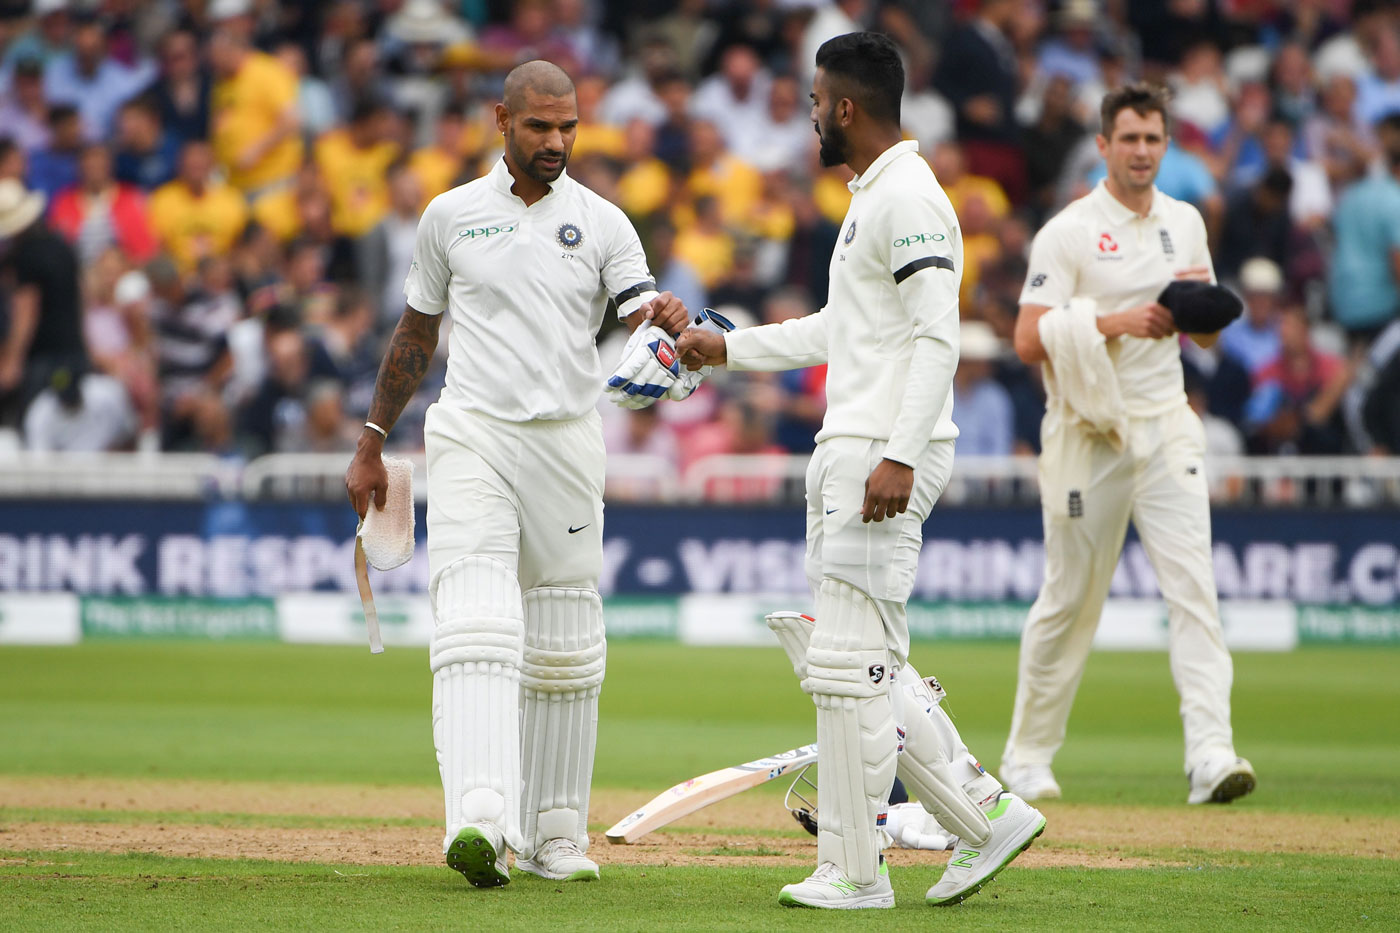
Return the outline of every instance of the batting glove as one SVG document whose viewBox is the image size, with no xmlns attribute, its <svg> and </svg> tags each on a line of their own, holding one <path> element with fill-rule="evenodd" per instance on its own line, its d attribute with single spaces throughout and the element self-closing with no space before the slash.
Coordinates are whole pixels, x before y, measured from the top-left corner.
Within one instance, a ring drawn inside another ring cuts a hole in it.
<svg viewBox="0 0 1400 933">
<path fill-rule="evenodd" d="M 666 394 L 676 382 L 681 372 L 674 342 L 666 332 L 654 324 L 636 329 L 624 348 L 618 367 L 608 379 L 605 391 L 614 403 L 624 408 L 637 409 L 647 407 Z"/>
<path fill-rule="evenodd" d="M 919 803 L 904 803 L 889 806 L 885 829 L 893 839 L 895 845 L 902 848 L 933 850 L 945 850 L 953 846 L 955 837 L 945 832 L 934 816 L 930 814 Z"/>
<path fill-rule="evenodd" d="M 689 397 L 712 371 L 713 366 L 703 366 L 696 371 L 684 370 L 680 371 L 679 376 L 667 393 L 669 398 L 679 401 Z M 716 333 L 725 334 L 734 330 L 736 325 L 712 309 L 706 308 L 694 318 L 691 326 Z"/>
</svg>

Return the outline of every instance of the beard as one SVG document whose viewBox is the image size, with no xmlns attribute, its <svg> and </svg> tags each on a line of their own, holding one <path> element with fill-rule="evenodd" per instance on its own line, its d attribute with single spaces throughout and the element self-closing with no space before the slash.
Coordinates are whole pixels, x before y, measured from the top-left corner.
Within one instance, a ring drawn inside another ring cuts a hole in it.
<svg viewBox="0 0 1400 933">
<path fill-rule="evenodd" d="M 832 125 L 824 135 L 817 127 L 820 144 L 819 153 L 819 159 L 822 167 L 831 167 L 847 163 L 849 156 L 848 141 L 842 130 Z"/>
<path fill-rule="evenodd" d="M 528 177 L 539 182 L 548 184 L 557 180 L 565 169 L 568 159 L 568 153 L 561 151 L 538 150 L 532 154 L 527 154 L 518 147 L 512 138 L 509 142 L 512 157 L 515 163 Z M 542 158 L 557 158 L 559 164 L 555 167 L 549 168 L 542 164 Z"/>
</svg>

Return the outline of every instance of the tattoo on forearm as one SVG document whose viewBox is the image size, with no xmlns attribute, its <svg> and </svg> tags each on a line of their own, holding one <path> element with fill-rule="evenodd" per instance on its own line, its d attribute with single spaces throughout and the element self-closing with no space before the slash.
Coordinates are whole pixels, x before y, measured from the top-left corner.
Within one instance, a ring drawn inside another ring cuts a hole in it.
<svg viewBox="0 0 1400 933">
<path fill-rule="evenodd" d="M 425 315 L 410 309 L 405 311 L 392 336 L 388 350 L 378 372 L 374 394 L 369 413 L 369 420 L 389 431 L 418 387 L 427 370 L 437 344 L 441 317 L 434 315 Z"/>
</svg>

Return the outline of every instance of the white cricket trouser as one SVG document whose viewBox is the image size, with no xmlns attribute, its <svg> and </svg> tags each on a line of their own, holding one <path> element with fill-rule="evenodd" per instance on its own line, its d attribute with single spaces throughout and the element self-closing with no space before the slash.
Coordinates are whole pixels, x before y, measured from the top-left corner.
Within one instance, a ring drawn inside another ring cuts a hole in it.
<svg viewBox="0 0 1400 933">
<path fill-rule="evenodd" d="M 818 593 L 824 576 L 845 582 L 871 597 L 883 619 L 889 648 L 902 663 L 908 658 L 909 644 L 906 604 L 913 590 L 922 542 L 922 527 L 951 476 L 955 442 L 951 440 L 930 442 L 915 468 L 913 489 L 906 512 L 879 522 L 862 523 L 861 515 L 867 478 L 883 457 L 886 442 L 856 437 L 834 437 L 817 444 L 806 473 L 806 545 L 805 572 L 814 595 Z"/>
<path fill-rule="evenodd" d="M 1121 551 L 1130 516 L 1149 557 L 1168 608 L 1171 671 L 1181 699 L 1186 772 L 1216 749 L 1234 752 L 1229 710 L 1233 663 L 1223 641 L 1212 562 L 1209 503 L 1204 466 L 1204 430 L 1198 417 L 1185 405 L 1152 419 L 1130 419 L 1128 442 L 1121 453 L 1077 425 L 1067 425 L 1061 411 L 1052 407 L 1042 425 L 1043 452 L 1039 461 L 1045 542 L 1045 580 L 1022 633 L 1017 692 L 1003 764 L 1049 764 L 1064 740 L 1066 724 Z"/>
<path fill-rule="evenodd" d="M 600 417 L 596 411 L 572 421 L 512 423 L 438 403 L 429 408 L 425 421 L 428 498 L 428 544 L 430 580 L 435 580 L 445 566 L 468 555 L 491 557 L 516 570 L 522 592 L 543 586 L 596 588 L 602 569 L 603 490 L 605 475 L 605 456 Z"/>
</svg>

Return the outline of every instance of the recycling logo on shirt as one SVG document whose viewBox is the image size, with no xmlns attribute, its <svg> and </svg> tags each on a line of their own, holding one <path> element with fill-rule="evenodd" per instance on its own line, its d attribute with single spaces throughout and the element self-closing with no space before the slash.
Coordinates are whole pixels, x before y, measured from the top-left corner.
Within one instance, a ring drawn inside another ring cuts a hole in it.
<svg viewBox="0 0 1400 933">
<path fill-rule="evenodd" d="M 571 223 L 564 223 L 557 230 L 556 237 L 559 244 L 565 248 L 572 250 L 578 248 L 585 239 L 579 227 Z"/>
</svg>

